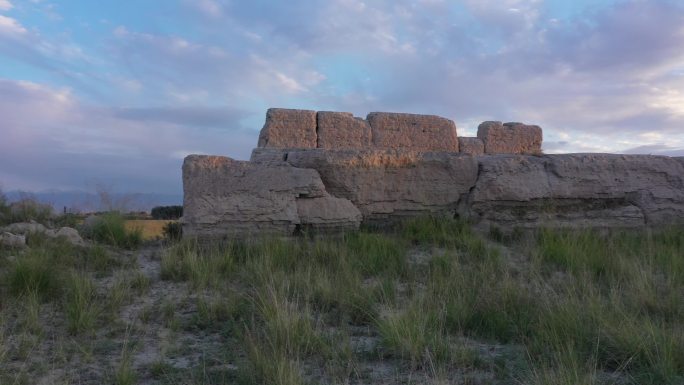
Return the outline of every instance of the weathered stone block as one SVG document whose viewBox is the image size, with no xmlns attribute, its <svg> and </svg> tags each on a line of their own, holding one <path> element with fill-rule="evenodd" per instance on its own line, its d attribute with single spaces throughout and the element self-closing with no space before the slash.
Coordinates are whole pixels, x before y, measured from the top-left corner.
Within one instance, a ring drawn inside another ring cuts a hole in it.
<svg viewBox="0 0 684 385">
<path fill-rule="evenodd" d="M 328 192 L 334 196 L 348 199 L 362 212 L 364 221 L 381 224 L 405 217 L 421 215 L 453 215 L 463 197 L 475 183 L 477 176 L 477 162 L 474 157 L 448 152 L 426 152 L 406 150 L 318 150 L 293 150 L 288 153 L 287 162 L 297 167 L 316 169 L 320 174 Z"/>
<path fill-rule="evenodd" d="M 439 116 L 398 113 L 375 112 L 368 114 L 367 119 L 371 127 L 373 146 L 379 149 L 401 149 L 421 151 L 444 151 L 459 152 L 459 147 L 456 126 L 453 121 Z"/>
<path fill-rule="evenodd" d="M 328 197 L 306 198 L 298 198 L 296 201 L 298 214 L 304 230 L 312 230 L 316 233 L 337 232 L 341 230 L 351 230 L 358 229 L 362 216 L 359 210 L 350 201 L 346 199 L 327 196 Z"/>
<path fill-rule="evenodd" d="M 504 155 L 479 157 L 480 173 L 476 184 L 470 195 L 470 212 L 473 220 L 482 224 L 496 224 L 504 228 L 549 226 L 614 228 L 619 227 L 639 227 L 647 225 L 658 226 L 684 222 L 684 167 L 673 158 L 643 155 L 569 154 L 565 155 L 527 156 Z"/>
<path fill-rule="evenodd" d="M 344 112 L 337 112 L 319 111 L 317 114 L 317 120 L 318 148 L 339 149 L 359 149 L 371 147 L 371 129 L 369 123 L 365 120 L 361 118 L 355 118 L 352 113 Z"/>
<path fill-rule="evenodd" d="M 351 207 L 338 200 L 331 200 L 316 170 L 293 167 L 284 163 L 277 164 L 261 164 L 243 161 L 237 161 L 227 157 L 190 155 L 184 159 L 183 170 L 184 205 L 183 227 L 184 235 L 205 239 L 228 238 L 262 235 L 292 235 L 298 227 L 309 225 L 314 228 L 321 227 L 358 228 L 360 217 L 358 210 L 354 211 Z M 323 210 L 318 215 L 308 214 L 306 200 L 315 200 Z M 304 220 L 300 216 L 300 209 L 305 215 Z"/>
<path fill-rule="evenodd" d="M 459 147 L 460 153 L 472 155 L 476 156 L 484 154 L 484 145 L 483 141 L 479 138 L 475 137 L 459 137 Z"/>
<path fill-rule="evenodd" d="M 275 164 L 284 162 L 287 158 L 288 149 L 266 148 L 259 147 L 253 149 L 250 158 L 250 162 L 258 163 L 263 164 Z"/>
<path fill-rule="evenodd" d="M 31 233 L 38 234 L 38 233 L 43 234 L 49 230 L 43 225 L 34 221 L 30 222 L 23 222 L 13 223 L 0 229 L 0 230 L 14 234 L 26 235 Z"/>
<path fill-rule="evenodd" d="M 26 239 L 25 235 L 18 235 L 7 232 L 2 232 L 0 235 L 0 246 L 8 247 L 13 248 L 26 248 Z"/>
<path fill-rule="evenodd" d="M 262 129 L 259 136 L 258 147 L 283 148 L 316 148 L 317 144 L 316 123 L 316 112 L 308 110 L 270 108 L 267 112 L 265 125 Z"/>
<path fill-rule="evenodd" d="M 542 131 L 540 127 L 535 125 L 527 125 L 520 123 L 507 123 L 503 124 L 497 121 L 487 121 L 479 124 L 477 136 L 484 142 L 484 150 L 486 154 L 523 154 L 536 155 L 541 154 L 542 135 Z"/>
</svg>

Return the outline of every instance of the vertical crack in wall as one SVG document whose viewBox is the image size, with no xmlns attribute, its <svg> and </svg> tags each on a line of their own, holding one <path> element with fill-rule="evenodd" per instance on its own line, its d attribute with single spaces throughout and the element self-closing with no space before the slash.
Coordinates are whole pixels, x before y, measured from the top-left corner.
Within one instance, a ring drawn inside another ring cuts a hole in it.
<svg viewBox="0 0 684 385">
<path fill-rule="evenodd" d="M 643 206 L 642 201 L 643 200 L 642 195 L 645 193 L 641 191 L 635 191 L 633 192 L 629 192 L 625 194 L 625 200 L 630 204 L 638 208 L 643 218 L 644 226 L 648 226 L 650 223 L 647 211 Z"/>
<path fill-rule="evenodd" d="M 320 126 L 319 121 L 320 112 L 316 112 L 316 125 L 315 129 L 316 139 L 316 148 L 320 148 L 319 129 Z"/>
<path fill-rule="evenodd" d="M 462 194 L 457 203 L 457 210 L 455 214 L 459 217 L 468 219 L 472 214 L 472 204 L 473 194 L 481 176 L 483 169 L 482 163 L 476 158 L 477 164 L 477 171 L 475 179 L 472 186 L 469 189 L 467 193 Z"/>
</svg>

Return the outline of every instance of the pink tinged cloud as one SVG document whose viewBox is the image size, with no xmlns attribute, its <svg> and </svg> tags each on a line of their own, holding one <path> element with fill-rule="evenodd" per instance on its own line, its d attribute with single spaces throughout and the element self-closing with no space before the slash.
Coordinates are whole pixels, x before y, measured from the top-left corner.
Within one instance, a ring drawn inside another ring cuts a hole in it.
<svg viewBox="0 0 684 385">
<path fill-rule="evenodd" d="M 13 8 L 13 7 L 12 3 L 8 0 L 0 0 L 0 11 L 7 11 Z"/>
<path fill-rule="evenodd" d="M 0 34 L 9 37 L 14 37 L 21 36 L 27 33 L 27 29 L 16 20 L 12 18 L 2 15 L 0 15 Z"/>
</svg>

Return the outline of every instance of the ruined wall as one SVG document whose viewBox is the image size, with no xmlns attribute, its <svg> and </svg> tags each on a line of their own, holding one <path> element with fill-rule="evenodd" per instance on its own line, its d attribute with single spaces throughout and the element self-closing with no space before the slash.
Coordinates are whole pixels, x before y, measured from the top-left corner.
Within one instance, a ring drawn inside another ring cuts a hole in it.
<svg viewBox="0 0 684 385">
<path fill-rule="evenodd" d="M 455 123 L 449 119 L 433 115 L 379 112 L 370 112 L 365 119 L 354 117 L 352 113 L 271 108 L 267 111 L 265 124 L 259 137 L 258 147 L 292 149 L 313 148 L 336 149 L 398 149 L 403 150 L 461 152 L 473 155 L 490 154 L 541 154 L 542 132 L 541 127 L 519 123 L 485 122 L 479 126 L 477 138 L 458 137 Z"/>
<path fill-rule="evenodd" d="M 427 214 L 463 217 L 482 227 L 496 226 L 502 229 L 531 228 L 542 226 L 630 228 L 684 223 L 684 158 L 642 155 L 585 154 L 541 155 L 541 128 L 518 123 L 484 122 L 475 138 L 457 138 L 454 123 L 444 118 L 420 115 L 372 113 L 366 121 L 347 113 L 271 109 L 250 161 L 238 161 L 225 157 L 191 155 L 186 158 L 183 166 L 184 198 L 184 235 L 205 238 L 257 236 L 268 234 L 289 235 L 302 231 L 331 232 L 358 228 L 361 223 L 384 224 L 403 218 Z"/>
</svg>

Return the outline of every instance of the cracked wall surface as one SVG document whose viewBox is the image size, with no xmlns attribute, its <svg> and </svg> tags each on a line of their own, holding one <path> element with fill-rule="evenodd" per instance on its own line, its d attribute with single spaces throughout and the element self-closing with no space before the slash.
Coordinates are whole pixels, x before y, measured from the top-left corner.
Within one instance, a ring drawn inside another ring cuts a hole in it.
<svg viewBox="0 0 684 385">
<path fill-rule="evenodd" d="M 476 155 L 483 153 L 492 154 L 541 154 L 542 131 L 539 126 L 520 123 L 505 123 L 493 121 L 483 122 L 478 128 L 477 138 L 458 137 L 456 124 L 450 119 L 434 115 L 381 112 L 370 112 L 365 119 L 356 117 L 350 112 L 340 112 L 271 108 L 266 112 L 266 120 L 259 137 L 258 148 L 282 148 L 369 149 L 395 149 L 402 150 L 463 152 Z"/>
<path fill-rule="evenodd" d="M 291 235 L 302 231 L 333 232 L 357 229 L 362 223 L 387 224 L 408 217 L 431 215 L 467 218 L 477 226 L 504 229 L 547 227 L 624 228 L 671 225 L 684 222 L 684 158 L 643 155 L 587 154 L 539 155 L 511 154 L 473 154 L 454 151 L 428 151 L 412 148 L 353 148 L 359 144 L 374 143 L 365 121 L 344 113 L 317 113 L 310 111 L 307 118 L 291 118 L 287 124 L 315 135 L 300 134 L 297 138 L 307 138 L 310 147 L 288 148 L 266 145 L 277 137 L 263 132 L 274 129 L 267 123 L 260 137 L 260 147 L 254 149 L 250 161 L 238 161 L 225 157 L 192 155 L 185 159 L 183 167 L 184 197 L 184 234 L 191 237 L 214 238 L 272 235 Z M 331 144 L 336 140 L 348 143 L 350 147 L 327 144 L 320 149 L 321 136 Z M 336 126 L 355 131 L 354 135 L 335 132 Z M 399 131 L 421 132 L 410 126 Z M 321 131 L 321 121 L 328 126 Z M 287 126 L 281 121 L 278 129 Z M 423 120 L 411 118 L 414 123 Z"/>
</svg>

